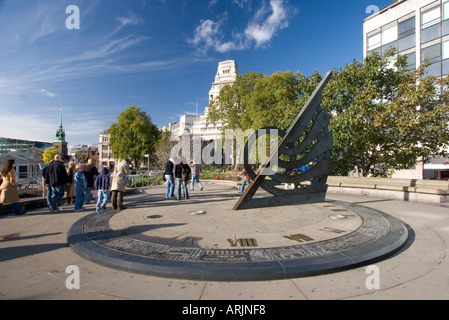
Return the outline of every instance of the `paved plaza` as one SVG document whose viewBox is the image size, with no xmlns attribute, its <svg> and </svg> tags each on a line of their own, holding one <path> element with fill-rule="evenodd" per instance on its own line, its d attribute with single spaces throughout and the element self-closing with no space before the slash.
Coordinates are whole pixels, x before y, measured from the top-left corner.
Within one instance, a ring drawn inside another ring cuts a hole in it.
<svg viewBox="0 0 449 320">
<path fill-rule="evenodd" d="M 322 223 L 323 217 L 339 213 L 329 211 L 334 203 L 344 203 L 385 213 L 402 221 L 408 230 L 408 240 L 400 250 L 384 260 L 338 272 L 276 280 L 242 281 L 222 281 L 182 279 L 141 274 L 105 266 L 81 256 L 68 245 L 68 233 L 77 222 L 95 212 L 94 204 L 87 205 L 84 212 L 74 212 L 72 207 L 62 206 L 64 211 L 52 215 L 46 208 L 31 210 L 22 216 L 4 215 L 0 217 L 0 298 L 7 300 L 45 300 L 49 299 L 66 300 L 232 300 L 285 300 L 356 299 L 379 300 L 401 299 L 444 300 L 449 299 L 449 263 L 447 254 L 449 239 L 449 205 L 405 202 L 391 199 L 328 193 L 326 203 L 313 205 L 316 211 L 305 210 L 301 205 L 295 206 L 296 214 L 304 216 L 305 227 Z M 244 215 L 250 215 L 248 211 L 227 211 L 227 206 L 238 200 L 238 191 L 231 183 L 207 182 L 203 191 L 192 191 L 188 200 L 165 200 L 164 187 L 143 188 L 125 196 L 127 209 L 115 214 L 109 221 L 109 227 L 127 236 L 145 237 L 157 241 L 161 239 L 172 239 L 180 245 L 185 242 L 195 245 L 198 240 L 195 236 L 204 232 L 204 247 L 209 249 L 220 248 L 231 250 L 243 242 L 238 234 L 250 234 L 250 239 L 257 239 L 257 245 L 264 248 L 287 245 L 291 239 L 275 237 L 279 230 L 288 229 L 288 233 L 297 234 L 301 231 L 294 228 L 295 213 L 288 213 L 292 219 L 278 220 L 272 214 L 264 217 L 263 211 L 254 213 L 256 220 L 245 220 Z M 334 221 L 331 227 L 320 225 L 319 229 L 328 228 L 334 230 L 357 229 L 363 222 L 355 216 L 353 220 Z M 72 276 L 73 265 L 79 270 L 79 288 L 68 288 L 67 280 Z M 206 221 L 202 230 L 195 230 L 195 219 L 202 219 Z M 303 234 L 318 239 L 321 234 L 303 230 Z M 218 229 L 216 221 L 221 213 L 229 216 L 221 217 L 224 225 Z M 379 276 L 377 285 L 372 281 L 375 270 Z M 153 222 L 158 221 L 158 228 L 150 227 Z M 255 244 L 246 241 L 243 245 L 250 246 Z M 279 207 L 279 211 L 287 209 Z"/>
</svg>

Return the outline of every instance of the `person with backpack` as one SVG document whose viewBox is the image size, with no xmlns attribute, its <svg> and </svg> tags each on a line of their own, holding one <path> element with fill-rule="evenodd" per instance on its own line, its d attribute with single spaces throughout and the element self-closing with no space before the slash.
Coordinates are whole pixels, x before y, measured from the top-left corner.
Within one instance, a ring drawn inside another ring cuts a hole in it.
<svg viewBox="0 0 449 320">
<path fill-rule="evenodd" d="M 191 171 L 190 167 L 184 159 L 181 159 L 180 163 L 176 165 L 175 170 L 175 176 L 177 184 L 177 194 L 176 196 L 179 201 L 181 198 L 181 184 L 182 186 L 184 191 L 184 195 L 185 199 L 189 199 L 188 189 L 187 185 L 190 179 L 190 175 Z"/>
</svg>

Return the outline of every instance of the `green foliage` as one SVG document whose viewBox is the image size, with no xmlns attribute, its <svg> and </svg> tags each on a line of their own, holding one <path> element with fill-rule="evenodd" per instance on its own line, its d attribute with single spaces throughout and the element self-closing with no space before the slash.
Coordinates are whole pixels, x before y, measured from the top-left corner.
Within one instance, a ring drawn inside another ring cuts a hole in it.
<svg viewBox="0 0 449 320">
<path fill-rule="evenodd" d="M 44 163 L 50 163 L 54 158 L 58 153 L 59 155 L 59 151 L 55 149 L 56 148 L 52 146 L 44 150 L 42 156 Z"/>
<path fill-rule="evenodd" d="M 354 167 L 362 176 L 373 175 L 387 176 L 394 169 L 406 169 L 414 165 L 417 159 L 424 159 L 430 155 L 439 153 L 441 149 L 448 146 L 449 131 L 447 126 L 449 119 L 447 84 L 448 79 L 438 79 L 434 77 L 424 77 L 426 64 L 414 72 L 407 70 L 406 58 L 399 56 L 393 66 L 391 62 L 393 51 L 382 58 L 378 55 L 367 57 L 363 63 L 356 61 L 346 66 L 336 74 L 323 92 L 323 106 L 328 110 L 331 117 L 330 129 L 334 138 L 334 174 L 347 175 Z"/>
<path fill-rule="evenodd" d="M 209 121 L 214 122 L 220 120 L 226 121 L 226 128 L 231 129 L 257 129 L 268 126 L 273 126 L 286 130 L 300 111 L 305 103 L 321 80 L 321 75 L 317 72 L 313 73 L 310 77 L 306 77 L 298 72 L 294 73 L 288 71 L 286 72 L 277 72 L 270 76 L 266 76 L 259 73 L 250 72 L 243 75 L 238 76 L 234 84 L 223 88 L 217 100 L 213 101 L 209 107 Z"/>
<path fill-rule="evenodd" d="M 109 144 L 111 147 L 112 153 L 116 159 L 122 159 L 128 157 L 137 165 L 142 161 L 146 159 L 143 155 L 147 154 L 151 155 L 153 152 L 160 135 L 160 132 L 157 128 L 151 121 L 151 117 L 135 106 L 131 106 L 118 115 L 118 122 L 112 124 L 108 130 L 108 134 L 110 134 Z"/>
</svg>

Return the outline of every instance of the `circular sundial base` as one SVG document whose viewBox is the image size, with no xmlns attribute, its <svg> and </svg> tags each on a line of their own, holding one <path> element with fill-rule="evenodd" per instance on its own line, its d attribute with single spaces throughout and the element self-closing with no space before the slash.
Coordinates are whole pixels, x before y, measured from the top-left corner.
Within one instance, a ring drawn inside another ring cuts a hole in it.
<svg viewBox="0 0 449 320">
<path fill-rule="evenodd" d="M 320 203 L 235 211 L 231 209 L 236 200 L 218 199 L 214 201 L 204 201 L 200 203 L 190 200 L 161 202 L 153 206 L 133 208 L 117 212 L 110 211 L 100 214 L 91 214 L 77 221 L 68 232 L 68 241 L 72 249 L 84 258 L 102 265 L 131 272 L 162 277 L 214 281 L 250 281 L 295 278 L 339 271 L 373 263 L 383 259 L 399 250 L 407 242 L 408 230 L 402 221 L 379 211 L 338 201 L 328 201 Z"/>
</svg>

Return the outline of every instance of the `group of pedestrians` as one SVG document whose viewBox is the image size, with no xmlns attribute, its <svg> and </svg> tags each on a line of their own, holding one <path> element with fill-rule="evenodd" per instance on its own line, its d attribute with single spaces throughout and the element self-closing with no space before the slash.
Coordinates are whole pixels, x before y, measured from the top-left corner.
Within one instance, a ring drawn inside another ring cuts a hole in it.
<svg viewBox="0 0 449 320">
<path fill-rule="evenodd" d="M 75 212 L 84 210 L 84 204 L 89 204 L 92 199 L 92 190 L 96 199 L 96 212 L 99 213 L 105 209 L 110 200 L 113 210 L 126 209 L 123 203 L 123 197 L 128 181 L 131 161 L 127 158 L 123 160 L 116 166 L 112 165 L 108 168 L 104 167 L 99 172 L 90 158 L 85 166 L 79 164 L 75 165 L 72 160 L 65 166 L 60 155 L 56 155 L 54 159 L 43 171 L 43 176 L 47 190 L 47 202 L 50 212 L 54 213 L 63 210 L 58 206 L 65 195 L 68 206 L 73 203 Z M 203 186 L 199 179 L 202 172 L 201 163 L 195 163 L 193 159 L 188 163 L 183 157 L 171 158 L 166 162 L 164 177 L 166 182 L 165 199 L 175 199 L 175 186 L 177 186 L 176 199 L 181 200 L 183 191 L 185 199 L 189 199 L 189 184 L 193 192 L 195 181 L 202 192 Z M 12 203 L 14 214 L 19 215 L 26 213 L 19 206 L 18 186 L 15 168 L 16 164 L 15 160 L 7 160 L 3 167 L 0 179 L 0 208 L 3 203 Z M 239 175 L 243 175 L 243 182 L 239 193 L 243 193 L 245 186 L 249 184 L 250 179 L 244 169 Z"/>
<path fill-rule="evenodd" d="M 59 204 L 65 194 L 68 204 L 74 203 L 74 211 L 80 211 L 84 210 L 84 204 L 89 204 L 92 200 L 92 192 L 96 202 L 96 212 L 99 213 L 106 209 L 107 204 L 110 200 L 114 210 L 127 208 L 123 204 L 123 194 L 126 188 L 126 177 L 130 174 L 129 165 L 132 161 L 125 159 L 115 167 L 113 164 L 109 168 L 103 167 L 99 172 L 90 158 L 85 166 L 71 162 L 65 168 L 60 155 L 56 155 L 54 159 L 43 171 L 43 176 L 47 190 L 47 203 L 50 211 L 55 212 L 62 211 Z"/>
<path fill-rule="evenodd" d="M 164 180 L 167 182 L 166 186 L 165 199 L 171 199 L 175 198 L 174 189 L 175 191 L 175 179 L 177 188 L 176 199 L 181 200 L 182 196 L 181 192 L 183 191 L 185 199 L 189 199 L 188 185 L 190 180 L 190 190 L 194 191 L 194 184 L 196 181 L 201 191 L 204 189 L 199 179 L 201 172 L 201 165 L 191 160 L 189 165 L 185 159 L 181 157 L 182 158 L 170 158 L 167 162 L 165 168 L 164 176 Z"/>
</svg>

